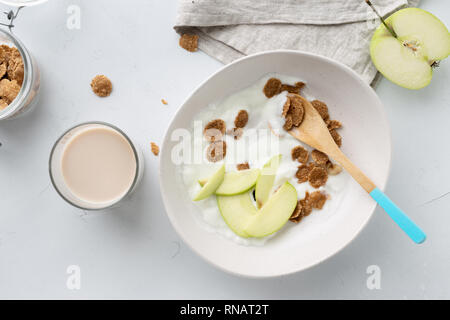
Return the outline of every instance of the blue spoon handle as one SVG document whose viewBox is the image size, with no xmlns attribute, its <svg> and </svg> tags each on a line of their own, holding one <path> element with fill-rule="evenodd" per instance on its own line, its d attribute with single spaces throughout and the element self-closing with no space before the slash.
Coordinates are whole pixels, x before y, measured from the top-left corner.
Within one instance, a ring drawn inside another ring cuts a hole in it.
<svg viewBox="0 0 450 320">
<path fill-rule="evenodd" d="M 378 188 L 374 188 L 369 194 L 389 215 L 406 234 L 415 242 L 419 244 L 424 242 L 426 238 L 425 234 L 413 221 L 380 190 Z"/>
</svg>

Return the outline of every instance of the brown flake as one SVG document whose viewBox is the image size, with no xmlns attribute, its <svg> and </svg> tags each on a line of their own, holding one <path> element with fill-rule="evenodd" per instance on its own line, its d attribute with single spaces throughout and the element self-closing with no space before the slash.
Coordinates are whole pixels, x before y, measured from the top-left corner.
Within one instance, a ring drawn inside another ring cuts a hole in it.
<svg viewBox="0 0 450 320">
<path fill-rule="evenodd" d="M 309 173 L 308 178 L 309 184 L 315 188 L 318 188 L 326 184 L 328 176 L 326 169 L 322 167 L 315 166 Z"/>
<path fill-rule="evenodd" d="M 308 200 L 312 208 L 319 209 L 319 210 L 322 209 L 327 199 L 327 197 L 323 192 L 319 191 L 314 191 L 316 192 L 311 193 Z"/>
<path fill-rule="evenodd" d="M 296 223 L 299 223 L 302 217 L 302 206 L 299 200 L 297 203 L 297 205 L 292 214 L 289 220 Z"/>
<path fill-rule="evenodd" d="M 212 142 L 221 140 L 226 131 L 226 122 L 221 119 L 216 119 L 211 121 L 206 125 L 204 129 L 204 133 L 205 137 L 207 140 Z"/>
<path fill-rule="evenodd" d="M 0 81 L 0 96 L 4 101 L 8 103 L 8 105 L 15 99 L 19 92 L 21 88 L 21 87 L 17 82 L 16 80 L 10 80 L 5 78 Z"/>
<path fill-rule="evenodd" d="M 242 170 L 246 170 L 250 168 L 249 164 L 247 163 L 249 162 L 244 162 L 246 163 L 237 164 L 237 170 L 241 171 Z"/>
<path fill-rule="evenodd" d="M 112 91 L 112 84 L 111 82 L 106 76 L 102 75 L 97 75 L 92 79 L 91 83 L 91 87 L 93 91 L 97 96 L 101 97 L 105 97 L 109 96 Z"/>
<path fill-rule="evenodd" d="M 265 95 L 267 98 L 271 98 L 276 95 L 280 93 L 281 91 L 282 84 L 280 80 L 276 78 L 270 78 L 266 83 L 263 89 L 263 91 Z"/>
<path fill-rule="evenodd" d="M 329 130 L 338 129 L 342 127 L 342 123 L 340 121 L 336 120 L 328 120 L 326 121 L 327 127 Z"/>
<path fill-rule="evenodd" d="M 303 164 L 299 166 L 295 175 L 298 180 L 298 183 L 303 183 L 308 181 L 309 174 L 311 170 L 311 166 L 306 164 Z"/>
<path fill-rule="evenodd" d="M 245 110 L 240 110 L 234 121 L 235 127 L 238 128 L 244 128 L 248 121 L 248 112 Z"/>
<path fill-rule="evenodd" d="M 313 106 L 318 112 L 322 118 L 325 121 L 329 119 L 329 114 L 327 105 L 323 102 L 318 100 L 314 100 L 310 102 Z"/>
<path fill-rule="evenodd" d="M 283 124 L 283 128 L 287 131 L 290 131 L 288 130 L 292 129 L 293 125 L 293 120 L 291 115 L 289 114 L 286 116 L 286 120 L 284 126 Z"/>
<path fill-rule="evenodd" d="M 299 95 L 293 94 L 289 97 L 291 101 L 290 106 L 290 108 L 288 114 L 292 115 L 293 122 L 293 126 L 299 126 L 303 120 L 304 114 L 304 109 L 303 102 L 300 97 Z"/>
<path fill-rule="evenodd" d="M 306 192 L 305 195 L 304 199 L 300 200 L 300 203 L 302 207 L 302 218 L 309 215 L 312 211 L 312 207 L 310 201 L 310 196 L 309 192 Z"/>
<path fill-rule="evenodd" d="M 291 150 L 291 154 L 292 158 L 294 161 L 296 160 L 302 163 L 307 163 L 309 157 L 309 153 L 308 150 L 301 146 L 296 146 Z"/>
<path fill-rule="evenodd" d="M 5 109 L 8 105 L 8 102 L 5 100 L 1 98 L 0 99 L 0 110 L 1 110 Z"/>
<path fill-rule="evenodd" d="M 151 150 L 154 155 L 157 156 L 159 155 L 159 147 L 156 143 L 152 142 L 151 143 Z"/>
<path fill-rule="evenodd" d="M 197 51 L 198 47 L 198 35 L 188 34 L 182 34 L 179 40 L 179 45 L 184 49 L 190 52 L 194 52 Z"/>
<path fill-rule="evenodd" d="M 287 113 L 288 113 L 290 108 L 291 102 L 289 97 L 287 97 L 287 99 L 284 105 L 283 106 L 282 116 L 285 117 L 286 117 Z"/>
<path fill-rule="evenodd" d="M 335 129 L 333 129 L 329 130 L 329 131 L 332 137 L 336 144 L 340 147 L 342 146 L 342 138 L 339 134 Z"/>
<path fill-rule="evenodd" d="M 317 165 L 322 166 L 326 165 L 327 161 L 329 161 L 329 160 L 328 156 L 324 153 L 318 150 L 314 150 L 311 152 L 311 156 L 314 161 Z"/>
<path fill-rule="evenodd" d="M 216 162 L 221 160 L 225 158 L 226 154 L 226 142 L 224 141 L 215 141 L 210 144 L 207 149 L 207 159 L 211 162 Z"/>
</svg>

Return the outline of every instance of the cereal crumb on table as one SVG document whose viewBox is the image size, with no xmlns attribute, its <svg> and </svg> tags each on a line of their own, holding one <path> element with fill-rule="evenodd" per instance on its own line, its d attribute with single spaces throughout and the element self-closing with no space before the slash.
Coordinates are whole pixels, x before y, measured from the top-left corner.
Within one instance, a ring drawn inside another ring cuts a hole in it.
<svg viewBox="0 0 450 320">
<path fill-rule="evenodd" d="M 194 52 L 197 51 L 198 47 L 198 35 L 187 34 L 183 34 L 180 38 L 179 41 L 179 45 L 184 49 L 190 52 Z"/>
<path fill-rule="evenodd" d="M 97 75 L 92 79 L 91 83 L 91 87 L 93 91 L 97 96 L 101 97 L 105 97 L 109 96 L 112 91 L 112 84 L 111 82 L 106 76 L 102 75 Z"/>
<path fill-rule="evenodd" d="M 245 163 L 237 164 L 237 169 L 238 171 L 245 170 L 249 169 L 250 167 L 248 163 L 248 162 Z"/>
<path fill-rule="evenodd" d="M 165 99 L 161 99 L 162 104 L 167 105 L 168 105 L 168 103 Z"/>
<path fill-rule="evenodd" d="M 159 155 L 159 147 L 156 143 L 152 142 L 151 143 L 151 150 L 154 155 L 157 156 Z"/>
</svg>

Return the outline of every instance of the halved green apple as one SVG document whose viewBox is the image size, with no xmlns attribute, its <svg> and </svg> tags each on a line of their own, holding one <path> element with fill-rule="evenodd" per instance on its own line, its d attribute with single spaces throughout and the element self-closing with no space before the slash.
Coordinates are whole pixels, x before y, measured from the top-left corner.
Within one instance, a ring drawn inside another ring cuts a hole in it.
<svg viewBox="0 0 450 320">
<path fill-rule="evenodd" d="M 202 187 L 201 189 L 194 198 L 193 201 L 197 201 L 205 199 L 212 195 L 220 185 L 224 179 L 225 173 L 225 165 L 222 165 L 208 180 Z"/>
<path fill-rule="evenodd" d="M 237 171 L 231 172 L 226 172 L 223 181 L 220 185 L 215 192 L 216 195 L 233 195 L 242 193 L 248 190 L 254 186 L 260 174 L 260 169 L 250 169 L 248 170 Z"/>
<path fill-rule="evenodd" d="M 271 158 L 263 167 L 260 174 L 258 179 L 256 182 L 255 193 L 255 197 L 258 208 L 261 208 L 266 202 L 269 198 L 273 185 L 278 167 L 281 160 L 282 155 L 278 155 Z"/>
<path fill-rule="evenodd" d="M 267 236 L 279 230 L 289 219 L 297 204 L 297 191 L 289 182 L 285 182 L 269 199 L 265 205 L 259 210 L 257 214 L 250 217 L 248 224 L 243 230 L 244 233 L 252 237 L 262 237 Z"/>
<path fill-rule="evenodd" d="M 394 32 L 396 36 L 395 38 L 386 27 L 382 24 L 378 27 L 373 36 L 370 45 L 370 52 L 372 60 L 377 69 L 389 80 L 403 87 L 410 89 L 419 89 L 425 87 L 430 83 L 432 76 L 432 64 L 437 61 L 444 59 L 450 54 L 450 35 L 445 25 L 436 17 L 432 14 L 424 10 L 417 8 L 408 8 L 397 11 L 384 21 Z"/>
<path fill-rule="evenodd" d="M 251 217 L 257 214 L 257 210 L 251 198 L 253 194 L 250 192 L 246 192 L 241 194 L 233 196 L 217 196 L 217 201 L 220 212 L 224 220 L 231 230 L 241 237 L 248 237 L 248 234 L 244 230 L 248 223 Z"/>
</svg>

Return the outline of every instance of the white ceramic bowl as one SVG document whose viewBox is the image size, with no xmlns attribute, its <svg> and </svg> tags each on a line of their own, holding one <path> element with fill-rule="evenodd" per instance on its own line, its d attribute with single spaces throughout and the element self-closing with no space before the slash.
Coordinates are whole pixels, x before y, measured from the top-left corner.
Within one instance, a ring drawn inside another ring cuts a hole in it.
<svg viewBox="0 0 450 320">
<path fill-rule="evenodd" d="M 175 165 L 171 160 L 171 150 L 177 142 L 170 139 L 173 130 L 179 128 L 189 128 L 191 122 L 198 112 L 206 106 L 250 85 L 268 73 L 274 72 L 298 77 L 306 81 L 309 91 L 316 97 L 328 103 L 333 117 L 343 122 L 344 126 L 340 132 L 344 141 L 342 149 L 380 188 L 384 188 L 389 174 L 391 154 L 390 128 L 381 102 L 371 87 L 364 83 L 356 73 L 349 68 L 335 61 L 316 55 L 294 51 L 270 51 L 246 57 L 226 66 L 213 75 L 197 88 L 179 109 L 167 130 L 160 155 L 160 182 L 162 197 L 170 220 L 181 238 L 198 254 L 206 260 L 222 270 L 235 274 L 250 277 L 268 277 L 284 275 L 300 271 L 315 265 L 334 255 L 354 239 L 367 223 L 374 211 L 376 204 L 364 190 L 353 180 L 348 183 L 337 211 L 332 217 L 319 225 L 310 224 L 309 228 L 316 228 L 306 238 L 297 232 L 280 232 L 263 246 L 242 246 L 217 234 L 206 231 L 195 218 L 197 207 L 189 198 Z"/>
</svg>

